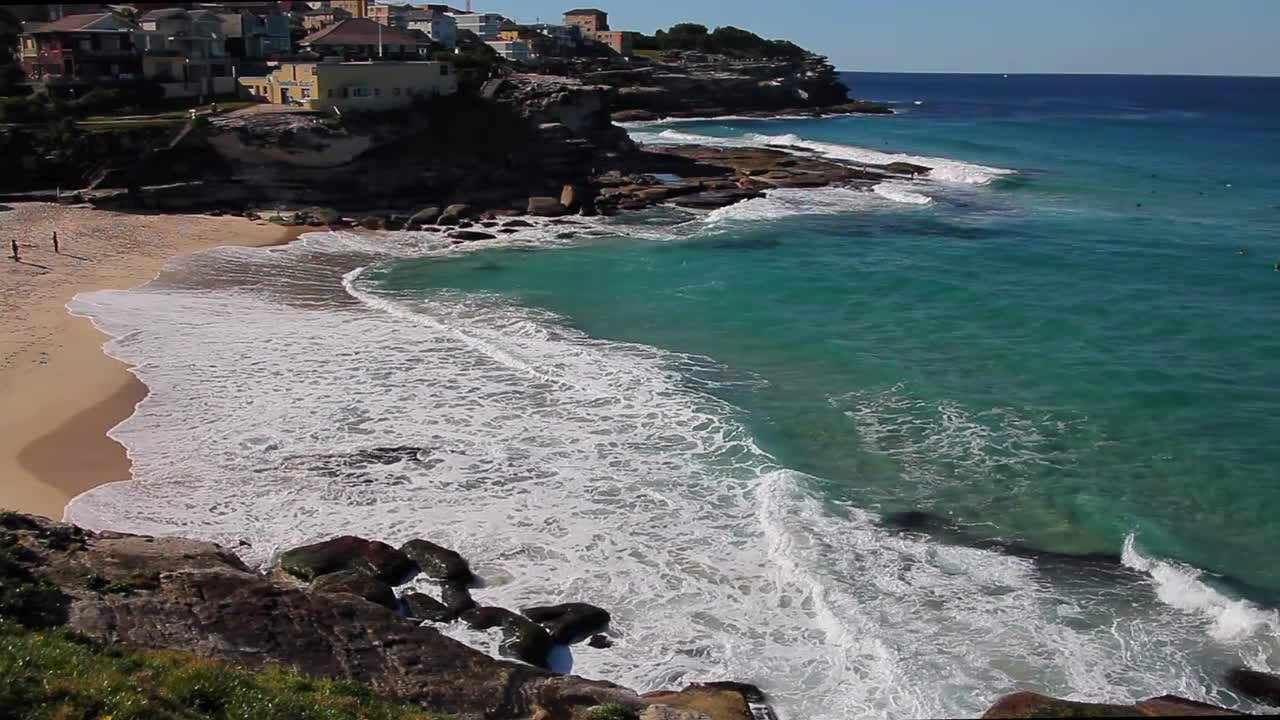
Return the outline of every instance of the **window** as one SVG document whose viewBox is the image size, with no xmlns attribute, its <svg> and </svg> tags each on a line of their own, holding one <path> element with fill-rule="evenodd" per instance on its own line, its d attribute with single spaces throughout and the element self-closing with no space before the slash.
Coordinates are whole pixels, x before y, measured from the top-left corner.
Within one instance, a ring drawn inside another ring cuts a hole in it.
<svg viewBox="0 0 1280 720">
<path fill-rule="evenodd" d="M 329 89 L 327 92 L 327 96 L 328 98 L 332 98 L 334 97 L 334 93 L 333 89 Z"/>
<path fill-rule="evenodd" d="M 392 92 L 393 96 L 400 96 L 401 92 L 400 88 L 396 87 L 398 88 L 394 88 Z"/>
<path fill-rule="evenodd" d="M 376 96 L 380 96 L 380 88 L 374 88 L 373 91 L 373 95 Z"/>
<path fill-rule="evenodd" d="M 301 89 L 301 98 L 305 100 L 312 98 L 312 92 L 309 87 L 305 87 Z"/>
</svg>

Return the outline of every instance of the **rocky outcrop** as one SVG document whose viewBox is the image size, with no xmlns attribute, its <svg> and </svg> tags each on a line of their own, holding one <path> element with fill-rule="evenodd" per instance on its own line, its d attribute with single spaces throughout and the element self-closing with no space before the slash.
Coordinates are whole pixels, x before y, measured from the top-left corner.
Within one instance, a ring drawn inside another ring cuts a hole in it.
<svg viewBox="0 0 1280 720">
<path fill-rule="evenodd" d="M 610 614 L 604 609 L 585 603 L 567 603 L 553 606 L 543 606 L 522 608 L 521 613 L 526 617 L 544 626 L 557 643 L 569 644 L 582 639 L 606 627 L 610 621 Z"/>
<path fill-rule="evenodd" d="M 349 678 L 368 684 L 384 696 L 468 720 L 529 717 L 541 712 L 558 718 L 584 718 L 591 706 L 615 702 L 639 709 L 650 703 L 631 691 L 612 684 L 556 674 L 525 664 L 492 658 L 352 593 L 326 593 L 250 571 L 234 554 L 214 544 L 174 538 L 152 538 L 109 533 L 92 533 L 41 518 L 5 513 L 0 516 L 0 530 L 26 549 L 34 573 L 51 581 L 67 598 L 65 618 L 70 627 L 95 640 L 141 649 L 169 650 L 222 659 L 256 670 L 273 664 L 310 678 Z M 526 647 L 515 633 L 508 644 L 513 649 Z"/>
<path fill-rule="evenodd" d="M 1244 714 L 1235 711 L 1171 695 L 1156 697 L 1127 705 L 1088 703 L 1063 700 L 1031 692 L 1020 692 L 1003 697 L 983 715 L 983 719 L 1052 718 L 1146 717 L 1238 716 Z"/>
<path fill-rule="evenodd" d="M 454 580 L 464 583 L 471 582 L 473 575 L 466 560 L 457 552 L 422 539 L 414 539 L 401 546 L 400 551 L 412 561 L 421 573 L 435 580 Z"/>
<path fill-rule="evenodd" d="M 363 572 L 350 570 L 345 570 L 320 576 L 312 583 L 312 587 L 316 592 L 329 593 L 347 593 L 378 604 L 392 610 L 397 610 L 400 603 L 389 585 Z"/>
<path fill-rule="evenodd" d="M 280 556 L 280 567 L 287 573 L 302 580 L 311 581 L 323 575 L 344 571 L 354 571 L 364 573 L 389 584 L 397 584 L 407 576 L 412 568 L 412 562 L 404 553 L 384 543 L 351 536 L 345 536 L 289 550 Z"/>
<path fill-rule="evenodd" d="M 1267 705 L 1280 708 L 1280 675 L 1250 670 L 1245 668 L 1236 668 L 1227 674 L 1227 683 L 1230 687 L 1243 694 Z"/>
<path fill-rule="evenodd" d="M 653 119 L 657 117 L 703 117 L 720 115 L 813 113 L 820 112 L 891 112 L 888 108 L 868 103 L 851 102 L 848 97 L 849 90 L 839 79 L 835 70 L 824 58 L 812 55 L 792 60 L 740 60 L 698 53 L 667 53 L 661 60 L 640 67 L 612 68 L 583 74 L 584 82 L 612 87 L 616 92 L 613 98 L 614 119 L 620 121 Z"/>
</svg>

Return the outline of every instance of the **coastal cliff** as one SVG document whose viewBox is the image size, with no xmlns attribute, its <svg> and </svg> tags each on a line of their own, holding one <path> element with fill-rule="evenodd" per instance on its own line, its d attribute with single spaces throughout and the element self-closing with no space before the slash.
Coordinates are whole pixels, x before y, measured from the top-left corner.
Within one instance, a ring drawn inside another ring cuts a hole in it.
<svg viewBox="0 0 1280 720">
<path fill-rule="evenodd" d="M 38 517 L 0 513 L 0 627 L 14 642 L 0 638 L 0 666 L 31 668 L 31 662 L 7 655 L 59 648 L 68 638 L 108 657 L 163 651 L 171 664 L 196 663 L 196 657 L 227 662 L 224 672 L 285 672 L 297 677 L 291 684 L 297 692 L 309 681 L 355 681 L 345 692 L 359 698 L 362 685 L 390 702 L 463 720 L 486 718 L 584 719 L 621 717 L 673 720 L 745 720 L 772 716 L 757 689 L 731 684 L 703 686 L 647 697 L 614 684 L 555 673 L 523 663 L 493 658 L 442 635 L 437 629 L 360 595 L 358 588 L 317 582 L 309 587 L 284 571 L 266 575 L 253 571 L 225 547 L 198 541 L 91 532 Z M 21 669 L 0 680 L 0 698 L 40 698 L 40 675 Z M 95 705 L 94 716 L 122 713 L 115 698 L 84 698 L 71 694 L 42 698 L 53 706 L 62 700 L 69 710 Z M 206 708 L 220 707 L 219 689 L 211 683 L 199 697 Z M 367 553 L 357 575 L 374 584 Z M 140 677 L 124 679 L 128 686 L 146 685 Z M 139 670 L 153 656 L 139 655 Z M 180 717 L 214 717 L 212 712 Z M 137 717 L 178 717 L 153 713 Z M 419 717 L 388 713 L 382 717 Z M 24 635 L 19 624 L 37 635 Z M 600 708 L 622 714 L 606 716 Z"/>
<path fill-rule="evenodd" d="M 536 667 L 553 642 L 578 642 L 609 623 L 608 612 L 583 603 L 524 609 L 518 614 L 501 608 L 476 608 L 465 588 L 474 581 L 465 559 L 426 540 L 414 540 L 399 549 L 347 536 L 283 553 L 279 567 L 265 574 L 248 567 L 230 550 L 208 542 L 90 531 L 35 516 L 3 512 L 0 519 L 0 665 L 15 669 L 0 680 L 0 700 L 33 703 L 63 711 L 126 716 L 120 704 L 186 706 L 182 717 L 213 717 L 230 702 L 264 702 L 271 707 L 296 707 L 296 701 L 318 692 L 336 711 L 315 717 L 423 718 L 422 710 L 461 719 L 537 718 L 541 720 L 777 720 L 763 693 L 751 684 L 717 682 L 644 694 L 604 681 L 589 680 Z M 1169 695 L 1122 706 L 1071 702 L 1032 693 L 1019 693 L 999 699 L 983 717 L 1006 718 L 1065 716 L 1227 716 L 1241 713 Z M 68 662 L 108 665 L 124 675 L 112 680 L 131 690 L 111 695 L 64 680 L 47 682 L 48 674 L 64 671 L 43 663 L 52 654 Z M 494 658 L 443 635 L 436 627 L 451 620 L 503 632 L 503 650 L 528 662 Z M 1273 700 L 1280 689 L 1280 678 L 1239 668 L 1227 680 L 1243 694 Z M 390 586 L 418 572 L 441 584 L 443 603 L 415 592 L 396 599 Z M 607 653 L 607 635 L 591 635 L 591 646 Z M 129 672 L 150 672 L 151 686 Z M 132 717 L 178 717 L 157 712 Z M 236 695 L 251 691 L 252 701 Z"/>
<path fill-rule="evenodd" d="M 790 59 L 739 59 L 697 52 L 666 53 L 659 60 L 633 68 L 601 70 L 582 74 L 583 80 L 617 88 L 613 118 L 618 121 L 654 120 L 663 117 L 710 117 L 728 115 L 758 115 L 840 113 L 859 112 L 877 114 L 891 113 L 886 106 L 849 100 L 849 89 L 839 78 L 833 66 L 823 57 L 809 54 Z"/>
</svg>

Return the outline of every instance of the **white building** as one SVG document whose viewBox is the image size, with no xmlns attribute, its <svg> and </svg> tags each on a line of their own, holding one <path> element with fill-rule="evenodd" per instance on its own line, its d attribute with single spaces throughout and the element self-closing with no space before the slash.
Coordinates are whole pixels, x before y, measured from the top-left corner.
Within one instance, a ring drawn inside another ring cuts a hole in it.
<svg viewBox="0 0 1280 720">
<path fill-rule="evenodd" d="M 424 33 L 434 42 L 450 50 L 455 49 L 457 44 L 458 23 L 454 17 L 444 13 L 431 11 L 425 11 L 424 16 L 417 19 L 410 20 L 407 27 L 411 30 L 418 30 Z"/>
<path fill-rule="evenodd" d="M 506 41 L 504 40 L 486 41 L 486 44 L 504 58 L 514 62 L 527 63 L 531 61 L 533 57 L 532 48 L 528 42 L 521 40 Z"/>
<path fill-rule="evenodd" d="M 497 40 L 499 36 L 499 31 L 504 18 L 501 14 L 491 13 L 450 13 L 457 23 L 457 31 L 470 31 L 484 41 Z"/>
</svg>

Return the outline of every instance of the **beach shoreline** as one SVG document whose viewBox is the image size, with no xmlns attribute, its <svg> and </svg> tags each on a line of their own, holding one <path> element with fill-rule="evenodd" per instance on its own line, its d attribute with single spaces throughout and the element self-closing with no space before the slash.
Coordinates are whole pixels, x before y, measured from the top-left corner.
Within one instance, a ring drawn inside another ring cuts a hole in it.
<svg viewBox="0 0 1280 720">
<path fill-rule="evenodd" d="M 101 484 L 130 478 L 130 462 L 125 448 L 107 436 L 109 430 L 128 417 L 147 394 L 147 387 L 131 373 L 129 365 L 103 352 L 109 337 L 97 329 L 89 318 L 72 315 L 65 306 L 79 292 L 136 287 L 153 279 L 169 259 L 227 245 L 267 246 L 287 243 L 309 228 L 283 227 L 232 217 L 128 214 L 42 203 L 22 203 L 0 212 L 0 239 L 6 251 L 0 269 L 0 311 L 6 320 L 0 330 L 0 397 L 5 398 L 0 416 L 0 508 L 28 512 L 60 519 L 70 499 Z M 21 263 L 9 258 L 10 241 L 18 238 Z M 62 253 L 53 253 L 52 233 L 58 231 Z"/>
</svg>

